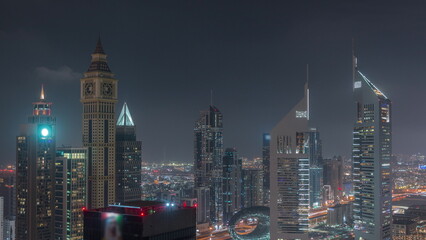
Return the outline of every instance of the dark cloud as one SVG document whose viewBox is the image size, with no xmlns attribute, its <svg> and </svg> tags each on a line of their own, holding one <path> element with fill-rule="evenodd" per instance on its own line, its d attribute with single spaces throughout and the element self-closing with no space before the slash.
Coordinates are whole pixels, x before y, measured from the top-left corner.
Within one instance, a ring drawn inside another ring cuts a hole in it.
<svg viewBox="0 0 426 240">
<path fill-rule="evenodd" d="M 57 69 L 51 69 L 47 67 L 36 67 L 35 72 L 36 76 L 42 81 L 59 82 L 70 82 L 75 81 L 81 78 L 83 74 L 76 72 L 74 72 L 70 67 L 66 66 L 62 66 Z"/>
</svg>

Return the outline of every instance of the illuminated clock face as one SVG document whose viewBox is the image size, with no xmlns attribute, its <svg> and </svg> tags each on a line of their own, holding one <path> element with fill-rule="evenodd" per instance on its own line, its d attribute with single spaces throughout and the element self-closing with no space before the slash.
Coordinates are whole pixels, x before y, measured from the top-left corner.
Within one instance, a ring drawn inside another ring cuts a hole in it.
<svg viewBox="0 0 426 240">
<path fill-rule="evenodd" d="M 41 136 L 45 137 L 49 136 L 50 133 L 48 128 L 42 128 L 40 132 L 41 134 Z"/>
<path fill-rule="evenodd" d="M 113 94 L 113 84 L 111 83 L 103 83 L 102 86 L 102 92 L 104 96 L 106 96 L 111 97 Z"/>
<path fill-rule="evenodd" d="M 92 83 L 85 83 L 84 88 L 84 94 L 87 96 L 93 95 L 94 93 L 94 84 Z"/>
</svg>

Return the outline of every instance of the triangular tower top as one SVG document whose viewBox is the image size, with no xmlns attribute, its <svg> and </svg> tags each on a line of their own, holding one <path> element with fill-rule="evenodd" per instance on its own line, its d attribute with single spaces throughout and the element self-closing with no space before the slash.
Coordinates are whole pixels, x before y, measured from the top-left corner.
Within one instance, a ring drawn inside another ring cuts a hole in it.
<svg viewBox="0 0 426 240">
<path fill-rule="evenodd" d="M 106 61 L 107 56 L 104 51 L 101 41 L 100 37 L 99 37 L 97 42 L 96 47 L 94 51 L 91 55 L 92 55 L 92 59 L 91 63 L 87 72 L 97 72 L 95 71 L 102 72 L 106 72 L 110 73 L 111 71 L 107 63 L 107 59 Z"/>
<path fill-rule="evenodd" d="M 129 110 L 127 106 L 126 101 L 123 106 L 122 110 L 120 114 L 117 122 L 117 126 L 135 126 L 133 121 Z"/>
<path fill-rule="evenodd" d="M 100 36 L 99 36 L 96 47 L 94 53 L 95 54 L 105 54 L 102 44 Z"/>
<path fill-rule="evenodd" d="M 362 82 L 365 82 L 371 89 L 377 97 L 384 99 L 388 99 L 388 97 L 378 88 L 363 74 L 358 70 L 357 69 L 355 75 L 356 73 L 355 79 L 354 88 L 361 88 L 362 86 Z"/>
</svg>

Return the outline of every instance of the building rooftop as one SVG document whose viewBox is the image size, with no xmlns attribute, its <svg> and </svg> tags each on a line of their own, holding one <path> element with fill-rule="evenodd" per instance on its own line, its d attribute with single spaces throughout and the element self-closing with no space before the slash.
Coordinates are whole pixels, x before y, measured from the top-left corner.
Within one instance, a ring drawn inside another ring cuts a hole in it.
<svg viewBox="0 0 426 240">
<path fill-rule="evenodd" d="M 400 219 L 396 220 L 395 221 L 394 219 L 393 224 L 404 225 L 406 225 L 415 224 L 416 222 L 412 220 L 404 219 L 406 220 Z"/>
<path fill-rule="evenodd" d="M 159 206 L 159 205 L 163 206 L 167 204 L 165 202 L 157 201 L 133 201 L 131 202 L 127 202 L 123 204 L 115 205 L 111 205 L 109 206 L 122 207 L 136 207 L 141 208 L 151 206 Z"/>
<path fill-rule="evenodd" d="M 107 207 L 103 208 L 94 209 L 86 210 L 85 211 L 93 212 L 112 213 L 131 215 L 142 216 L 152 215 L 152 214 L 165 211 L 172 211 L 180 209 L 193 208 L 195 207 L 181 206 L 174 203 L 170 203 L 157 201 L 134 201 L 132 202 L 127 202 L 123 204 L 112 204 Z"/>
<path fill-rule="evenodd" d="M 411 207 L 420 206 L 426 206 L 426 196 L 411 196 L 398 201 L 393 202 L 393 206 L 394 208 L 403 207 L 407 208 Z"/>
</svg>

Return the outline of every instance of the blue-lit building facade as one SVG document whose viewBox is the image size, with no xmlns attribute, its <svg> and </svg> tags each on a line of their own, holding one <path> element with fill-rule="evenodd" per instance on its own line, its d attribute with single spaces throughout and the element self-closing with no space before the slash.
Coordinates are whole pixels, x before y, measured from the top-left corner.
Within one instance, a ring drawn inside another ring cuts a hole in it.
<svg viewBox="0 0 426 240">
<path fill-rule="evenodd" d="M 242 167 L 242 159 L 238 157 L 238 151 L 234 148 L 227 148 L 224 153 L 223 160 L 223 219 L 223 223 L 226 224 L 237 211 L 241 209 L 242 205 Z"/>
<path fill-rule="evenodd" d="M 310 208 L 314 208 L 321 207 L 323 204 L 322 192 L 323 182 L 323 168 L 322 149 L 322 145 L 319 132 L 316 128 L 311 128 L 309 132 L 306 133 L 306 136 L 308 136 L 307 143 L 309 146 L 310 172 Z"/>
</svg>

